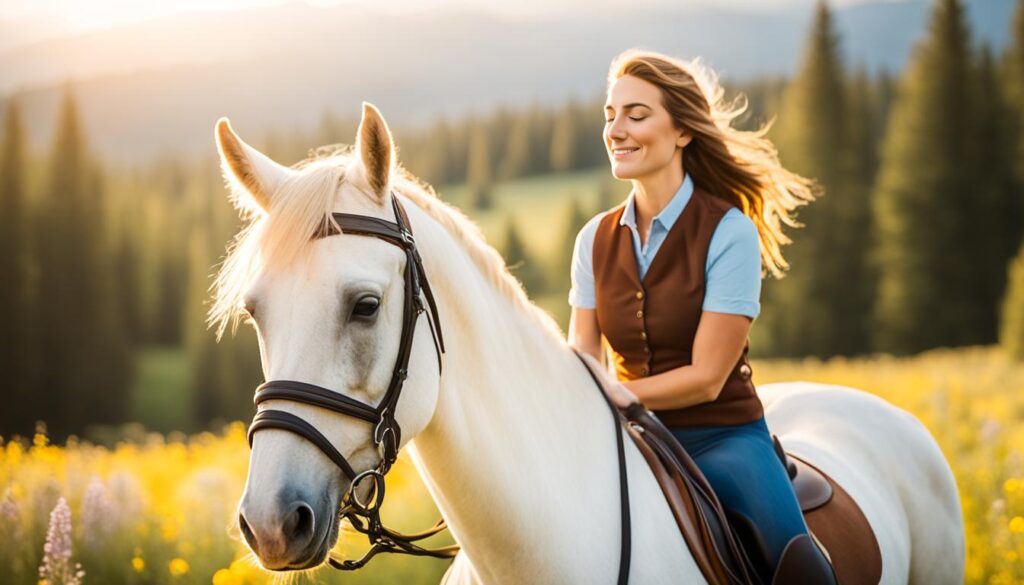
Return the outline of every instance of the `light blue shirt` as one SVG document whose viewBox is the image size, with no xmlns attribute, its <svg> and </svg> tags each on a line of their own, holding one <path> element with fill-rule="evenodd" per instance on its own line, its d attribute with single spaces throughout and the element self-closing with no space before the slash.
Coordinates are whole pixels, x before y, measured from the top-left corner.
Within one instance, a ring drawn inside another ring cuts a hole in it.
<svg viewBox="0 0 1024 585">
<path fill-rule="evenodd" d="M 705 293 L 702 309 L 706 311 L 745 315 L 754 320 L 760 312 L 761 264 L 759 236 L 754 222 L 734 206 L 722 217 L 711 238 L 705 269 Z M 670 230 L 682 213 L 693 194 L 693 182 L 687 174 L 682 184 L 671 200 L 652 221 L 646 245 L 642 245 L 636 223 L 634 193 L 629 194 L 619 223 L 630 228 L 639 278 L 643 278 Z M 606 211 L 589 220 L 576 237 L 571 269 L 571 288 L 569 294 L 569 304 L 576 308 L 594 309 L 596 304 L 592 251 L 597 228 Z"/>
</svg>

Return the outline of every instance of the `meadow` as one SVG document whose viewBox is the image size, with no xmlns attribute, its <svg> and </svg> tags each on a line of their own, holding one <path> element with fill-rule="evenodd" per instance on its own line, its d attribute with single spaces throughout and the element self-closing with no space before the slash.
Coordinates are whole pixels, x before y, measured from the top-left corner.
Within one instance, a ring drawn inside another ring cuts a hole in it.
<svg viewBox="0 0 1024 585">
<path fill-rule="evenodd" d="M 132 432 L 109 448 L 72 440 L 61 446 L 49 444 L 45 433 L 26 440 L 6 440 L 0 449 L 0 531 L 6 543 L 0 549 L 0 583 L 37 583 L 50 519 L 60 500 L 66 501 L 71 517 L 53 522 L 51 539 L 64 545 L 51 547 L 50 564 L 66 562 L 71 580 L 52 579 L 53 583 L 74 582 L 74 564 L 81 563 L 83 583 L 203 583 L 226 584 L 285 582 L 362 583 L 437 583 L 447 565 L 445 561 L 384 556 L 356 574 L 340 574 L 328 569 L 276 578 L 261 571 L 241 543 L 235 524 L 235 508 L 244 486 L 248 459 L 243 423 L 235 422 L 216 432 L 191 435 Z M 852 359 L 753 362 L 757 384 L 789 380 L 811 380 L 857 387 L 876 394 L 915 414 L 936 437 L 955 473 L 961 495 L 968 545 L 966 583 L 1008 584 L 1024 581 L 1024 468 L 1024 427 L 1016 423 L 1024 416 L 1024 364 L 1012 362 L 996 347 L 976 347 L 953 350 L 937 350 L 909 358 L 876 357 Z M 412 530 L 432 524 L 438 514 L 411 464 L 403 457 L 390 475 L 385 520 L 400 529 Z M 349 534 L 334 551 L 342 557 L 356 556 L 367 547 Z M 434 544 L 445 544 L 445 537 L 434 537 Z M 163 367 L 159 358 L 150 367 Z"/>
</svg>

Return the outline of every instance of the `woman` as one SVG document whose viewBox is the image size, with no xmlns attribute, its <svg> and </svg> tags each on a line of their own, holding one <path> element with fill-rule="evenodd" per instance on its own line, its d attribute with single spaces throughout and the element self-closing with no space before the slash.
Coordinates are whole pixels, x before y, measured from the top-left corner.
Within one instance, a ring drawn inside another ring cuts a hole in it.
<svg viewBox="0 0 1024 585">
<path fill-rule="evenodd" d="M 775 453 L 747 358 L 747 338 L 753 319 L 758 315 L 762 265 L 778 277 L 787 266 L 779 246 L 790 241 L 781 232 L 781 224 L 794 225 L 789 212 L 814 199 L 809 181 L 780 167 L 774 147 L 764 137 L 768 127 L 751 133 L 730 128 L 730 122 L 746 108 L 725 105 L 715 75 L 696 62 L 684 62 L 659 54 L 632 50 L 614 59 L 609 75 L 603 136 L 615 178 L 632 182 L 633 190 L 624 203 L 588 221 L 577 237 L 572 266 L 570 344 L 600 359 L 603 355 L 602 336 L 607 342 L 620 384 L 610 390 L 613 400 L 622 408 L 637 400 L 656 412 L 693 457 L 731 517 L 753 523 L 763 539 L 761 577 L 768 582 L 782 559 L 810 566 L 820 551 L 809 543 L 807 529 L 786 472 Z M 806 582 L 835 582 L 831 574 Z"/>
</svg>

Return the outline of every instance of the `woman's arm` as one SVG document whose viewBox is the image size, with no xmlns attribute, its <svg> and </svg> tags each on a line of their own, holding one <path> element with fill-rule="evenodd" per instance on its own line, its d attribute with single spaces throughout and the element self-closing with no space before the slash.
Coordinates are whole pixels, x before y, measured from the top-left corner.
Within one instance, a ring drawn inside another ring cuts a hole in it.
<svg viewBox="0 0 1024 585">
<path fill-rule="evenodd" d="M 596 315 L 596 310 L 576 307 L 572 307 L 570 322 L 569 326 L 568 343 L 577 350 L 591 355 L 600 363 L 604 363 L 602 352 L 601 338 Z"/>
<path fill-rule="evenodd" d="M 600 331 L 598 325 L 595 309 L 588 309 L 573 307 L 570 321 L 568 341 L 571 346 L 582 352 L 588 353 L 601 363 L 605 363 Z M 617 381 L 609 379 L 606 385 L 608 397 L 620 408 L 625 408 L 638 401 L 637 397 L 623 385 Z"/>
<path fill-rule="evenodd" d="M 741 354 L 751 327 L 752 318 L 742 315 L 703 311 L 699 322 L 694 341 L 691 365 L 684 366 L 655 375 L 623 383 L 648 408 L 654 410 L 677 409 L 715 400 Z"/>
</svg>

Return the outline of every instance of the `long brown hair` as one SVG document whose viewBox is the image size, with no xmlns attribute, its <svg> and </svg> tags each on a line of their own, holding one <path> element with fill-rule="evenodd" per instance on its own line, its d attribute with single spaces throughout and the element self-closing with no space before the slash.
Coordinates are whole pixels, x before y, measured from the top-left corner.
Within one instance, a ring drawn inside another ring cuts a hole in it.
<svg viewBox="0 0 1024 585">
<path fill-rule="evenodd" d="M 734 129 L 730 123 L 745 111 L 748 105 L 743 95 L 727 104 L 716 74 L 697 59 L 688 62 L 654 52 L 631 49 L 613 59 L 608 76 L 609 87 L 622 76 L 630 75 L 652 83 L 661 90 L 664 105 L 678 128 L 692 134 L 693 138 L 683 150 L 683 167 L 695 184 L 715 196 L 723 198 L 736 206 L 755 223 L 759 233 L 762 265 L 778 279 L 789 266 L 782 255 L 781 246 L 792 241 L 783 233 L 782 226 L 800 227 L 791 214 L 794 209 L 815 199 L 811 180 L 783 168 L 779 161 L 777 150 L 766 136 L 774 120 L 754 132 Z"/>
</svg>

